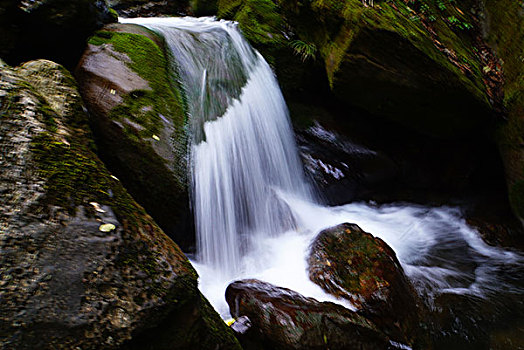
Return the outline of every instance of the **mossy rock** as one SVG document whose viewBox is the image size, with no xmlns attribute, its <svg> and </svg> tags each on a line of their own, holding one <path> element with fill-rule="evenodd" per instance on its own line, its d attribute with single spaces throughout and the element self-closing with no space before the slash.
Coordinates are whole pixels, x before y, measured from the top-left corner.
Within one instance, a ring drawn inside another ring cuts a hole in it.
<svg viewBox="0 0 524 350">
<path fill-rule="evenodd" d="M 298 55 L 292 65 L 300 65 L 300 59 L 323 66 L 331 92 L 339 102 L 348 106 L 356 106 L 375 114 L 389 118 L 423 134 L 441 137 L 456 136 L 489 128 L 491 106 L 484 85 L 481 64 L 466 28 L 472 27 L 467 13 L 450 4 L 445 11 L 437 10 L 437 1 L 427 1 L 428 9 L 438 14 L 431 30 L 427 29 L 420 18 L 432 14 L 420 15 L 402 1 L 393 0 L 376 3 L 374 7 L 365 7 L 361 0 L 337 1 L 324 0 L 304 1 L 282 1 L 220 0 L 219 5 L 219 16 L 236 20 L 247 38 L 257 46 L 275 66 L 280 79 L 286 82 L 292 79 L 280 65 L 290 64 L 276 48 L 286 48 Z M 313 96 L 320 84 L 316 83 L 307 88 Z M 298 77 L 308 74 L 303 71 Z M 319 73 L 317 79 L 323 78 Z"/>
<path fill-rule="evenodd" d="M 217 11 L 217 0 L 190 0 L 191 10 L 192 14 L 195 16 L 209 16 L 216 15 Z"/>
<path fill-rule="evenodd" d="M 505 79 L 504 89 L 504 103 L 507 113 L 507 120 L 499 123 L 497 134 L 497 141 L 505 166 L 509 197 L 514 213 L 524 223 L 524 66 L 522 52 L 524 44 L 524 8 L 522 3 L 518 1 L 503 0 L 501 1 L 484 1 L 486 16 L 485 23 L 488 42 L 492 45 L 502 59 Z"/>
<path fill-rule="evenodd" d="M 166 233 L 186 250 L 194 244 L 187 188 L 187 167 L 186 153 L 187 147 L 186 118 L 181 90 L 176 82 L 177 73 L 172 71 L 165 53 L 163 39 L 144 27 L 126 24 L 109 25 L 89 39 L 88 47 L 76 70 L 76 74 L 84 100 L 92 115 L 91 122 L 100 156 L 116 176 L 121 179 L 127 189 L 155 220 Z"/>
<path fill-rule="evenodd" d="M 239 348 L 234 337 L 217 315 L 202 298 L 197 286 L 197 274 L 178 246 L 160 229 L 95 155 L 87 130 L 87 116 L 72 76 L 62 67 L 50 61 L 41 60 L 28 63 L 15 70 L 0 63 L 0 142 L 3 152 L 0 175 L 2 194 L 0 210 L 0 224 L 2 228 L 0 266 L 1 282 L 0 348 L 5 349 L 116 349 L 165 322 L 182 334 L 199 334 L 201 338 L 185 337 L 169 349 L 201 348 L 201 344 L 213 343 L 223 349 Z"/>
<path fill-rule="evenodd" d="M 339 298 L 344 298 L 354 305 L 360 314 L 370 319 L 382 330 L 396 340 L 418 346 L 427 341 L 427 336 L 420 330 L 420 313 L 422 304 L 406 276 L 393 250 L 383 241 L 360 229 L 357 225 L 346 223 L 322 231 L 312 243 L 308 261 L 309 278 L 327 292 Z"/>
</svg>

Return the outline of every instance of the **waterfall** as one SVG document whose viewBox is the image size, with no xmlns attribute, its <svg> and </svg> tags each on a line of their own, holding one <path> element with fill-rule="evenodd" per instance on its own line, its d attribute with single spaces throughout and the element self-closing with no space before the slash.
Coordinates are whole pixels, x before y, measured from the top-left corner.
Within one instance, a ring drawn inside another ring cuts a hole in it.
<svg viewBox="0 0 524 350">
<path fill-rule="evenodd" d="M 197 258 L 192 261 L 201 278 L 199 287 L 223 317 L 228 317 L 229 309 L 224 299 L 224 291 L 231 281 L 238 278 L 257 278 L 298 292 L 321 301 L 333 301 L 352 307 L 329 295 L 308 279 L 306 258 L 310 243 L 320 230 L 345 222 L 356 223 L 365 230 L 381 238 L 394 249 L 408 276 L 429 304 L 441 293 L 468 294 L 496 301 L 502 297 L 522 294 L 524 287 L 512 275 L 521 275 L 524 265 L 524 257 L 517 253 L 486 245 L 475 230 L 467 225 L 458 208 L 446 207 L 428 207 L 405 203 L 378 206 L 364 203 L 353 203 L 337 207 L 324 207 L 317 204 L 311 190 L 305 182 L 284 100 L 271 69 L 261 56 L 245 41 L 234 23 L 206 18 L 140 18 L 125 21 L 144 25 L 162 35 L 172 55 L 173 69 L 184 88 L 191 132 L 189 145 L 192 201 L 197 234 Z"/>
<path fill-rule="evenodd" d="M 241 257 L 245 251 L 250 249 L 254 237 L 269 236 L 284 232 L 296 226 L 295 219 L 282 194 L 311 200 L 312 194 L 304 179 L 303 170 L 299 160 L 285 102 L 271 68 L 259 53 L 252 49 L 232 22 L 218 21 L 208 18 L 170 18 L 141 23 L 162 34 L 173 55 L 187 97 L 191 131 L 190 154 L 192 208 L 194 212 L 197 237 L 197 247 L 198 259 L 201 263 L 219 268 L 219 272 L 233 277 L 239 270 Z"/>
</svg>

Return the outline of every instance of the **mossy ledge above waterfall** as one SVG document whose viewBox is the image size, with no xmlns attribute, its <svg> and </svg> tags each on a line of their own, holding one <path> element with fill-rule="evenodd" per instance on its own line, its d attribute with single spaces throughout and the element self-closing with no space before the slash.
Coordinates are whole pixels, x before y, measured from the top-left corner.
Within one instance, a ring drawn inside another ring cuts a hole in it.
<svg viewBox="0 0 524 350">
<path fill-rule="evenodd" d="M 105 27 L 90 39 L 86 50 L 76 70 L 76 74 L 84 100 L 93 117 L 91 123 L 100 156 L 114 174 L 121 179 L 128 190 L 155 220 L 166 233 L 185 249 L 191 247 L 194 242 L 187 190 L 186 146 L 187 138 L 186 118 L 182 93 L 177 83 L 176 73 L 171 70 L 164 48 L 163 38 L 142 26 L 126 24 L 113 24 Z"/>
<path fill-rule="evenodd" d="M 365 6 L 361 0 L 335 1 L 280 1 L 220 0 L 218 14 L 222 17 L 237 20 L 246 37 L 262 50 L 273 62 L 283 88 L 296 86 L 290 80 L 308 81 L 312 69 L 305 69 L 301 72 L 291 67 L 301 60 L 312 61 L 324 71 L 326 84 L 339 102 L 348 106 L 357 106 L 374 114 L 391 119 L 424 134 L 447 137 L 486 127 L 490 113 L 490 97 L 484 83 L 483 63 L 473 43 L 472 27 L 474 23 L 469 14 L 469 7 L 442 1 L 445 9 L 441 10 L 437 5 L 437 1 L 414 1 L 407 3 L 395 0 L 376 2 L 374 6 Z M 313 96 L 321 84 L 301 87 Z M 294 63 L 283 52 L 294 51 L 297 55 Z"/>
<path fill-rule="evenodd" d="M 181 336 L 168 347 L 152 340 L 150 344 L 156 349 L 189 349 L 204 348 L 211 343 L 222 349 L 239 349 L 238 343 L 220 318 L 203 298 L 197 288 L 197 274 L 177 245 L 168 237 L 133 199 L 93 152 L 87 125 L 87 115 L 72 76 L 62 67 L 50 61 L 40 60 L 27 63 L 15 70 L 0 62 L 0 143 L 5 156 L 1 159 L 0 178 L 3 190 L 0 220 L 2 231 L 0 243 L 0 288 L 2 295 L 0 302 L 0 348 L 5 349 L 115 349 L 130 345 L 143 334 L 155 329 L 159 340 L 176 332 Z"/>
</svg>

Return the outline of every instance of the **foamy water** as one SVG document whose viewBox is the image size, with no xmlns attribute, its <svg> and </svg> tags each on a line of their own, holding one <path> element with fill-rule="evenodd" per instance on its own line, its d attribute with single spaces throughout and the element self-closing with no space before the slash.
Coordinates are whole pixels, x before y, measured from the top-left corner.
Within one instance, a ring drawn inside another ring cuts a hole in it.
<svg viewBox="0 0 524 350">
<path fill-rule="evenodd" d="M 298 219 L 298 230 L 286 232 L 276 237 L 267 237 L 263 233 L 255 238 L 256 247 L 240 260 L 241 271 L 233 278 L 220 278 L 215 270 L 197 262 L 193 262 L 201 277 L 200 288 L 223 317 L 229 317 L 229 309 L 225 301 L 224 292 L 228 284 L 236 279 L 257 278 L 298 292 L 321 301 L 332 301 L 351 308 L 348 303 L 326 294 L 308 278 L 306 261 L 311 243 L 321 230 L 346 222 L 356 223 L 364 230 L 382 239 L 394 249 L 406 273 L 428 304 L 432 304 L 433 299 L 441 293 L 471 294 L 480 297 L 491 297 L 500 291 L 522 293 L 518 286 L 513 285 L 505 276 L 509 268 L 521 266 L 524 260 L 520 254 L 487 245 L 480 238 L 477 232 L 465 223 L 458 207 L 427 207 L 403 203 L 379 206 L 362 203 L 355 203 L 337 207 L 325 207 L 299 200 L 288 198 L 290 205 Z"/>
<path fill-rule="evenodd" d="M 178 72 L 185 92 L 192 135 L 190 142 L 191 195 L 197 233 L 197 256 L 192 261 L 200 276 L 200 289 L 224 318 L 230 315 L 224 296 L 225 288 L 232 281 L 244 278 L 257 278 L 323 301 L 332 301 L 351 306 L 325 293 L 308 279 L 306 260 L 311 242 L 321 230 L 346 222 L 355 223 L 368 232 L 381 238 L 393 248 L 406 272 L 419 292 L 429 304 L 440 293 L 474 294 L 479 297 L 492 297 L 501 291 L 523 293 L 508 277 L 508 271 L 522 266 L 523 258 L 519 254 L 486 245 L 475 231 L 465 223 L 458 208 L 448 207 L 431 208 L 403 203 L 380 206 L 358 203 L 337 207 L 326 207 L 317 203 L 305 179 L 298 156 L 285 102 L 276 80 L 268 64 L 245 40 L 234 23 L 206 18 L 138 18 L 124 21 L 145 25 L 164 37 L 173 57 L 173 71 Z"/>
</svg>

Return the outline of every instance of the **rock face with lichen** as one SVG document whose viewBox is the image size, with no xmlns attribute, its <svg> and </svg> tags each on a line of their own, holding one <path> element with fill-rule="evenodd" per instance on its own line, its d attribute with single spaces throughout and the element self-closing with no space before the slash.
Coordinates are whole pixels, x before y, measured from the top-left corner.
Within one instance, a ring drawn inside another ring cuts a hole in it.
<svg viewBox="0 0 524 350">
<path fill-rule="evenodd" d="M 118 24 L 111 25 L 96 33 L 89 41 L 88 46 L 76 70 L 76 74 L 82 95 L 91 114 L 90 121 L 101 158 L 112 172 L 122 181 L 126 188 L 156 221 L 163 230 L 185 249 L 194 243 L 187 188 L 186 131 L 186 122 L 180 90 L 173 78 L 176 73 L 171 71 L 163 47 L 163 39 L 147 29 L 137 25 Z"/>
<path fill-rule="evenodd" d="M 312 244 L 308 259 L 310 279 L 324 289 L 328 293 L 347 300 L 357 308 L 358 312 L 373 321 L 385 332 L 396 339 L 412 344 L 415 340 L 419 325 L 419 313 L 420 301 L 402 269 L 393 250 L 383 241 L 360 229 L 357 225 L 345 223 L 325 230 L 320 233 Z"/>
<path fill-rule="evenodd" d="M 257 280 L 242 280 L 231 283 L 226 290 L 226 299 L 233 317 L 247 316 L 252 323 L 253 343 L 261 344 L 261 348 L 266 349 L 360 349 L 388 349 L 388 338 L 383 334 L 369 321 L 356 313 L 336 304 L 325 302 L 319 302 L 312 298 L 307 298 L 289 289 L 277 287 L 268 283 Z"/>
<path fill-rule="evenodd" d="M 108 171 L 92 150 L 94 146 L 88 137 L 87 116 L 72 76 L 62 67 L 50 61 L 31 61 L 14 70 L 0 61 L 0 144 L 2 151 L 0 159 L 0 189 L 2 194 L 0 209 L 0 310 L 0 348 L 5 349 L 116 349 L 124 345 L 130 347 L 145 334 L 157 335 L 150 343 L 158 349 L 205 348 L 213 344 L 222 349 L 238 348 L 236 340 L 197 289 L 197 275 L 187 259 L 175 243 L 169 239 Z M 161 341 L 174 338 L 178 341 L 169 347 Z"/>
</svg>

